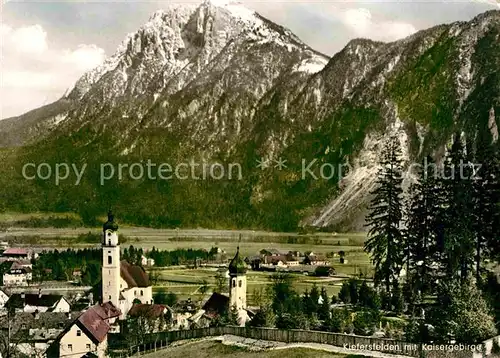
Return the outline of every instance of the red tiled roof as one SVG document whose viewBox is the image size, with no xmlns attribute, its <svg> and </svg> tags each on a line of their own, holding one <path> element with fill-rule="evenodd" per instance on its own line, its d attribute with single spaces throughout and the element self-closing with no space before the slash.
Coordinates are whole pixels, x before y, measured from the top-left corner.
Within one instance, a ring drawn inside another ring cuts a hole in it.
<svg viewBox="0 0 500 358">
<path fill-rule="evenodd" d="M 142 267 L 133 265 L 124 260 L 125 261 L 121 261 L 120 269 L 121 277 L 125 280 L 129 287 L 148 287 L 152 284 L 150 284 L 148 275 Z"/>
<path fill-rule="evenodd" d="M 109 302 L 107 302 L 101 306 L 97 305 L 90 308 L 77 318 L 77 324 L 83 328 L 88 334 L 91 339 L 96 342 L 100 343 L 104 341 L 110 328 L 108 320 L 110 318 L 117 317 L 121 312 Z"/>
<path fill-rule="evenodd" d="M 29 251 L 27 249 L 19 248 L 7 248 L 3 253 L 3 255 L 28 255 Z"/>
<path fill-rule="evenodd" d="M 104 319 L 108 319 L 117 317 L 121 315 L 121 311 L 110 302 L 109 301 L 105 303 L 104 303 L 99 306 L 94 306 L 96 311 L 101 318 Z"/>
<path fill-rule="evenodd" d="M 134 304 L 130 310 L 129 309 L 128 315 L 133 317 L 136 316 L 159 317 L 164 313 L 167 308 L 168 310 L 168 306 L 159 304 Z"/>
</svg>

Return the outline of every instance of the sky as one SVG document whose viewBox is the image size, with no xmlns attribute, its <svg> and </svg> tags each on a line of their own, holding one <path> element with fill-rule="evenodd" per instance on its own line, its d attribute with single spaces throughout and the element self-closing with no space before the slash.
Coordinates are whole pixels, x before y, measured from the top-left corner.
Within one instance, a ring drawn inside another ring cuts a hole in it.
<svg viewBox="0 0 500 358">
<path fill-rule="evenodd" d="M 106 1 L 90 0 L 85 1 L 75 0 L 1 0 L 0 15 L 0 119 L 16 116 L 54 101 L 63 96 L 83 73 L 99 65 L 106 57 L 112 54 L 128 33 L 134 32 L 147 21 L 153 12 L 179 0 L 110 0 Z M 269 19 L 290 29 L 311 47 L 330 56 L 341 50 L 350 40 L 361 37 L 384 41 L 393 41 L 407 36 L 419 30 L 443 23 L 468 20 L 481 13 L 493 9 L 500 9 L 500 0 L 457 0 L 453 1 L 431 0 L 367 0 L 363 1 L 347 0 L 252 0 L 242 0 L 243 5 L 258 12 Z M 186 0 L 185 3 L 198 3 L 202 1 Z"/>
</svg>

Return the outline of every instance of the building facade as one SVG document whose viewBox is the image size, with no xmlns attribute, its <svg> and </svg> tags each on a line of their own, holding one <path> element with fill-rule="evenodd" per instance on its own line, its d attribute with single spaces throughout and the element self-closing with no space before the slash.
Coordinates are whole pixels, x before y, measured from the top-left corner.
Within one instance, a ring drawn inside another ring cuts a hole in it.
<svg viewBox="0 0 500 358">
<path fill-rule="evenodd" d="M 112 212 L 108 212 L 108 221 L 103 225 L 102 246 L 102 298 L 103 302 L 110 302 L 121 311 L 120 319 L 126 319 L 127 314 L 135 303 L 149 304 L 153 304 L 152 291 L 152 287 L 147 274 L 143 268 L 129 263 L 120 259 L 120 248 L 118 232 L 118 226 L 114 219 Z"/>
<path fill-rule="evenodd" d="M 238 313 L 239 324 L 243 327 L 249 319 L 246 309 L 247 309 L 247 299 L 246 301 L 247 288 L 246 265 L 243 258 L 240 254 L 238 246 L 235 256 L 231 261 L 228 268 L 230 277 L 229 282 L 229 309 L 236 309 Z"/>
</svg>

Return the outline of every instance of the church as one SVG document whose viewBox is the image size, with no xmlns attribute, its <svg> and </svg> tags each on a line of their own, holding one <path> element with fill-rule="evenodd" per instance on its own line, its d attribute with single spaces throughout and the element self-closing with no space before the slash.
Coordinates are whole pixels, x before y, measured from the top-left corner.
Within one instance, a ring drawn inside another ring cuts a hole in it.
<svg viewBox="0 0 500 358">
<path fill-rule="evenodd" d="M 252 312 L 247 309 L 247 305 L 246 296 L 247 292 L 246 265 L 241 255 L 238 247 L 235 256 L 230 262 L 228 267 L 229 273 L 229 297 L 219 293 L 214 292 L 204 305 L 201 311 L 197 315 L 202 315 L 210 321 L 217 316 L 221 315 L 228 310 L 235 309 L 238 314 L 238 322 L 240 326 L 244 326 L 251 318 Z"/>
<path fill-rule="evenodd" d="M 110 302 L 121 311 L 120 320 L 126 319 L 127 315 L 129 311 L 135 303 L 149 304 L 153 304 L 152 287 L 148 275 L 142 267 L 131 264 L 124 260 L 120 261 L 120 247 L 118 233 L 118 225 L 114 220 L 114 216 L 111 211 L 108 214 L 108 221 L 103 225 L 102 248 L 102 299 L 103 303 Z"/>
</svg>

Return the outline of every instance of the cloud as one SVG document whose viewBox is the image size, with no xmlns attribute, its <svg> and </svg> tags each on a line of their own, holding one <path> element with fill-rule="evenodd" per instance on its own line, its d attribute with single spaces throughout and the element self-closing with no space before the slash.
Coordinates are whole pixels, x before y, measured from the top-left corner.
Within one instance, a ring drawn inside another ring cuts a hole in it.
<svg viewBox="0 0 500 358">
<path fill-rule="evenodd" d="M 353 32 L 358 37 L 371 38 L 369 39 L 384 41 L 394 41 L 408 36 L 416 32 L 418 30 L 410 23 L 374 19 L 371 12 L 365 8 L 357 8 L 343 11 L 340 16 L 341 22 Z"/>
<path fill-rule="evenodd" d="M 104 61 L 105 51 L 101 48 L 92 44 L 82 44 L 72 48 L 61 48 L 51 45 L 47 33 L 42 26 L 38 24 L 15 28 L 5 24 L 0 24 L 0 43 L 1 57 L 0 80 L 0 119 L 21 114 L 29 110 L 49 103 L 58 99 L 87 71 L 96 67 Z"/>
<path fill-rule="evenodd" d="M 13 29 L 4 24 L 2 32 L 2 36 L 5 36 L 7 41 L 4 41 L 4 46 L 7 46 L 16 51 L 27 54 L 38 55 L 42 53 L 48 49 L 47 38 L 47 34 L 40 25 L 36 25 L 14 29 Z"/>
<path fill-rule="evenodd" d="M 498 0 L 473 0 L 474 2 L 485 3 L 495 6 L 498 6 L 496 7 L 500 8 L 500 1 Z"/>
<path fill-rule="evenodd" d="M 62 60 L 66 63 L 72 64 L 76 66 L 80 69 L 84 71 L 91 69 L 96 67 L 104 61 L 105 57 L 105 51 L 101 48 L 95 45 L 79 45 L 77 49 L 72 51 L 66 50 Z"/>
</svg>

